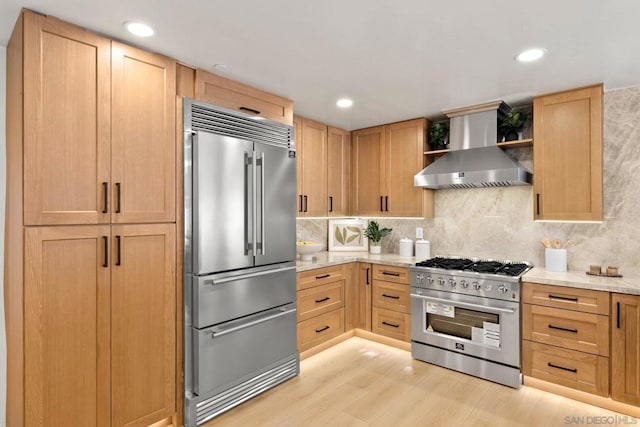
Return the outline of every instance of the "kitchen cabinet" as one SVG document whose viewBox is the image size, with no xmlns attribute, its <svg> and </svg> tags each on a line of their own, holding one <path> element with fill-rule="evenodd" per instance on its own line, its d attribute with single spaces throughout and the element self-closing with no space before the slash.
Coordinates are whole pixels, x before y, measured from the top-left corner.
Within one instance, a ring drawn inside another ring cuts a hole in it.
<svg viewBox="0 0 640 427">
<path fill-rule="evenodd" d="M 355 271 L 354 280 L 352 286 L 354 290 L 353 297 L 354 327 L 368 331 L 372 331 L 372 314 L 371 316 L 372 299 L 373 265 L 369 263 L 357 262 L 354 267 Z"/>
<path fill-rule="evenodd" d="M 319 122 L 296 116 L 294 121 L 296 148 L 297 185 L 298 201 L 297 216 L 320 217 L 327 216 L 328 207 L 327 186 L 327 126 Z"/>
<path fill-rule="evenodd" d="M 373 268 L 372 309 L 372 332 L 403 341 L 410 342 L 410 313 L 411 309 L 409 273 L 408 268 L 375 264 Z M 383 278 L 391 281 L 379 280 Z"/>
<path fill-rule="evenodd" d="M 13 107 L 7 114 L 7 189 L 6 244 L 13 249 L 6 252 L 5 308 L 7 315 L 7 424 L 14 426 L 40 426 L 44 425 L 145 426 L 172 418 L 176 412 L 176 219 L 175 61 L 117 43 L 49 16 L 22 11 L 7 48 L 7 99 Z"/>
<path fill-rule="evenodd" d="M 243 113 L 273 120 L 292 125 L 293 113 L 293 101 L 287 99 L 212 73 L 197 68 L 195 72 L 195 98 L 218 106 L 235 110 Z"/>
<path fill-rule="evenodd" d="M 640 296 L 617 294 L 613 293 L 611 303 L 612 310 L 611 327 L 611 397 L 615 400 L 640 407 Z"/>
<path fill-rule="evenodd" d="M 522 305 L 522 371 L 525 375 L 586 392 L 607 397 L 609 392 L 609 292 L 571 288 L 530 283 L 524 282 L 523 286 Z"/>
<path fill-rule="evenodd" d="M 354 215 L 373 216 L 427 217 L 433 216 L 433 191 L 415 187 L 413 183 L 413 176 L 424 168 L 426 119 L 416 119 L 403 122 L 352 131 L 352 197 Z"/>
<path fill-rule="evenodd" d="M 327 131 L 328 136 L 327 151 L 327 183 L 328 201 L 329 205 L 328 210 L 328 216 L 349 216 L 349 208 L 350 156 L 350 132 L 337 128 L 328 126 Z"/>
<path fill-rule="evenodd" d="M 541 96 L 534 98 L 534 220 L 563 220 L 602 221 L 602 161 L 602 118 L 603 114 L 602 101 L 603 85 L 593 86 Z"/>
</svg>

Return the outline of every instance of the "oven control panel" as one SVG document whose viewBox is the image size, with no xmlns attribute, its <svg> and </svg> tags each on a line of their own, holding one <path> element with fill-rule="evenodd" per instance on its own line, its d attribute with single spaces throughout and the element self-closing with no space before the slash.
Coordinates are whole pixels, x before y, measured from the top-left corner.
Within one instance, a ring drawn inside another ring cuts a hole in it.
<svg viewBox="0 0 640 427">
<path fill-rule="evenodd" d="M 470 295 L 473 295 L 496 299 L 514 301 L 520 301 L 520 280 L 513 278 L 490 278 L 482 277 L 473 273 L 440 273 L 429 271 L 425 271 L 421 268 L 411 268 L 411 285 L 417 287 Z"/>
</svg>

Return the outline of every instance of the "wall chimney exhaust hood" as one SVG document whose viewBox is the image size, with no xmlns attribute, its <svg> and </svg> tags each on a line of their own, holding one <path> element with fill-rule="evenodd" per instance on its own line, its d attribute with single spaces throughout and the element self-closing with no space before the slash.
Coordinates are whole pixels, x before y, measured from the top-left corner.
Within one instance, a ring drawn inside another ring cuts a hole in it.
<svg viewBox="0 0 640 427">
<path fill-rule="evenodd" d="M 493 102 L 444 112 L 450 119 L 450 151 L 414 176 L 414 186 L 434 189 L 500 187 L 532 184 L 532 173 L 503 151 L 497 144 L 497 123 L 498 117 L 507 113 L 512 109 L 502 101 Z"/>
</svg>

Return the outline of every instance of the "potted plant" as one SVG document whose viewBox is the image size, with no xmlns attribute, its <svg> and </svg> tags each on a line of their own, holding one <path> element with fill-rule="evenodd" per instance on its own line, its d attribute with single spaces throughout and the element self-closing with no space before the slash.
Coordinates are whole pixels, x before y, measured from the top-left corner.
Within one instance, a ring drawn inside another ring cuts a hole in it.
<svg viewBox="0 0 640 427">
<path fill-rule="evenodd" d="M 504 116 L 500 122 L 498 127 L 501 133 L 504 137 L 506 141 L 511 141 L 519 139 L 519 133 L 522 129 L 527 117 L 525 113 L 517 111 L 511 111 Z"/>
<path fill-rule="evenodd" d="M 429 134 L 429 143 L 432 150 L 446 149 L 448 144 L 448 138 L 449 126 L 447 122 L 437 122 L 432 124 Z"/>
<path fill-rule="evenodd" d="M 390 228 L 380 228 L 378 223 L 375 221 L 370 221 L 367 227 L 364 231 L 364 235 L 368 238 L 371 244 L 370 247 L 370 252 L 373 254 L 377 254 L 381 253 L 380 240 L 385 236 L 391 233 L 392 229 Z"/>
</svg>

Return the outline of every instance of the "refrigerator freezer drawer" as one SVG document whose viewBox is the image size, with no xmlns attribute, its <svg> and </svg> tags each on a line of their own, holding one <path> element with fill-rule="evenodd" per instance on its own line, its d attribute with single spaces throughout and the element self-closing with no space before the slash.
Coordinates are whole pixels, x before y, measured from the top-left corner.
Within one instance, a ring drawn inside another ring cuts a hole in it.
<svg viewBox="0 0 640 427">
<path fill-rule="evenodd" d="M 193 329 L 194 355 L 194 392 L 198 395 L 203 396 L 237 382 L 243 378 L 249 379 L 253 374 L 267 366 L 296 353 L 296 313 L 295 304 L 265 312 L 247 318 L 202 330 Z"/>
<path fill-rule="evenodd" d="M 290 265 L 267 270 L 247 270 L 241 275 L 222 274 L 198 277 L 193 277 L 193 309 L 192 316 L 193 326 L 197 328 L 203 328 L 225 322 L 296 301 L 296 267 Z"/>
</svg>

